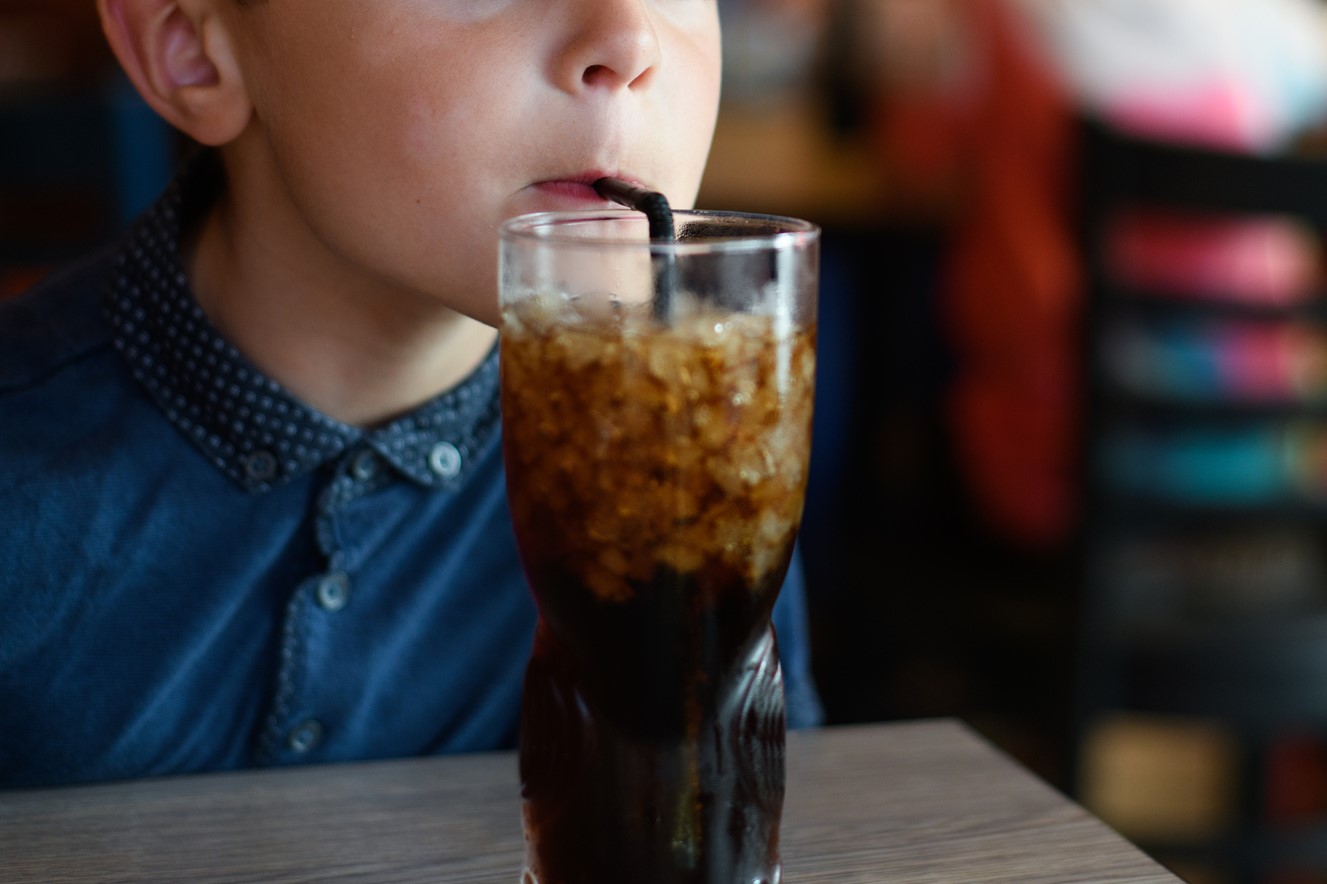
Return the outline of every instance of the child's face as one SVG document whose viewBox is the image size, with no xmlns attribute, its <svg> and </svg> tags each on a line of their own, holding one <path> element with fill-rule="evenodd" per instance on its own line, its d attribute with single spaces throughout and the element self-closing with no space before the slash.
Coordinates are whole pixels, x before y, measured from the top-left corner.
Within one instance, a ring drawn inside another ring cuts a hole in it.
<svg viewBox="0 0 1327 884">
<path fill-rule="evenodd" d="M 602 174 L 633 179 L 664 194 L 679 208 L 693 204 L 718 110 L 720 50 L 716 0 L 271 0 L 227 15 L 236 31 L 239 62 L 264 138 L 250 140 L 275 169 L 280 184 L 263 198 L 289 201 L 313 243 L 343 263 L 358 284 L 420 291 L 484 322 L 496 322 L 496 227 L 502 219 L 525 212 L 603 206 L 587 183 Z"/>
</svg>

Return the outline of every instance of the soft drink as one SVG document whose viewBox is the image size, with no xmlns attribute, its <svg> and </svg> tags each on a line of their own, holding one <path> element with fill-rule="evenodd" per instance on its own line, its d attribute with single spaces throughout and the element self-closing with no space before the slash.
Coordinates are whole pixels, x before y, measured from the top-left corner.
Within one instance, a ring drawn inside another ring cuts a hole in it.
<svg viewBox="0 0 1327 884">
<path fill-rule="evenodd" d="M 502 346 L 504 443 L 514 527 L 541 618 L 526 676 L 520 758 L 528 852 L 526 882 L 545 884 L 584 882 L 774 884 L 780 877 L 778 834 L 784 788 L 784 696 L 770 613 L 788 565 L 801 515 L 810 444 L 815 332 L 778 315 L 716 313 L 698 304 L 666 323 L 628 312 L 586 317 L 533 299 L 507 308 Z"/>
</svg>

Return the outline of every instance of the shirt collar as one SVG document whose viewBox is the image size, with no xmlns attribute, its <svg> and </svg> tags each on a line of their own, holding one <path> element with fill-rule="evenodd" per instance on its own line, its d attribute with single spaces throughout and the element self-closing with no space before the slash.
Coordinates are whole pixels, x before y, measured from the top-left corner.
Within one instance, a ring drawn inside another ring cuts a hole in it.
<svg viewBox="0 0 1327 884">
<path fill-rule="evenodd" d="M 498 426 L 498 375 L 496 346 L 477 370 L 458 386 L 384 426 L 367 431 L 338 421 L 306 405 L 255 366 L 221 336 L 193 297 L 181 257 L 181 233 L 213 202 L 220 186 L 220 165 L 212 152 L 202 152 L 187 162 L 162 197 L 133 227 L 118 253 L 105 307 L 116 346 L 157 407 L 221 470 L 251 493 L 266 491 L 303 476 L 358 447 L 370 447 L 400 473 L 426 488 L 459 483 Z"/>
</svg>

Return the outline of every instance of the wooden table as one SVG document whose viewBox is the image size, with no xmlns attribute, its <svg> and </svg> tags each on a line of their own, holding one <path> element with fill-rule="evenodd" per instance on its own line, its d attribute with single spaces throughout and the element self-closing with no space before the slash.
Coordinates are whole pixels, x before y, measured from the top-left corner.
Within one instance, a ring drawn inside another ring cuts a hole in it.
<svg viewBox="0 0 1327 884">
<path fill-rule="evenodd" d="M 517 882 L 522 850 L 514 755 L 501 753 L 155 779 L 95 786 L 0 792 L 0 882 L 225 881 Z M 784 881 L 877 884 L 881 882 L 1172 882 L 1178 880 L 1116 834 L 955 721 L 828 728 L 790 734 L 787 797 L 783 831 Z"/>
</svg>

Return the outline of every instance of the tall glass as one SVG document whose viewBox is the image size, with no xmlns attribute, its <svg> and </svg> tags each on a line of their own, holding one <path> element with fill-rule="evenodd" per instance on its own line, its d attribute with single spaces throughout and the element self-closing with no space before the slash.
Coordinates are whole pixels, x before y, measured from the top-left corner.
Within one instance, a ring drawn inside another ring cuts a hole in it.
<svg viewBox="0 0 1327 884">
<path fill-rule="evenodd" d="M 727 213 L 676 212 L 677 243 L 649 241 L 645 216 L 626 211 L 528 215 L 507 222 L 501 230 L 502 400 L 508 492 L 522 562 L 541 614 L 525 681 L 520 757 L 528 884 L 584 882 L 771 884 L 780 880 L 778 839 L 784 787 L 785 705 L 771 610 L 787 569 L 801 515 L 809 459 L 815 359 L 818 229 L 795 219 Z"/>
</svg>

